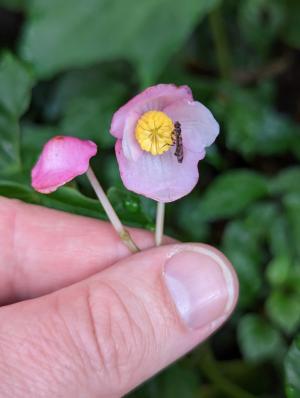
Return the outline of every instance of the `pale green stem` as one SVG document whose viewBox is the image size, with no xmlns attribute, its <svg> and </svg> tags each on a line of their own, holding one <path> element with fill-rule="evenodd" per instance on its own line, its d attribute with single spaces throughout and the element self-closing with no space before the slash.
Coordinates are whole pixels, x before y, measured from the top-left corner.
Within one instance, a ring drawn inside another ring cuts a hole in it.
<svg viewBox="0 0 300 398">
<path fill-rule="evenodd" d="M 118 216 L 112 206 L 107 196 L 96 177 L 90 166 L 86 173 L 86 174 L 102 206 L 105 211 L 108 218 L 121 239 L 130 251 L 134 253 L 140 251 L 138 247 L 132 239 L 128 231 L 124 227 L 121 222 Z"/>
<path fill-rule="evenodd" d="M 164 230 L 164 221 L 165 207 L 165 203 L 159 202 L 157 202 L 156 224 L 155 235 L 155 240 L 156 246 L 160 246 L 162 243 L 163 234 Z"/>
</svg>

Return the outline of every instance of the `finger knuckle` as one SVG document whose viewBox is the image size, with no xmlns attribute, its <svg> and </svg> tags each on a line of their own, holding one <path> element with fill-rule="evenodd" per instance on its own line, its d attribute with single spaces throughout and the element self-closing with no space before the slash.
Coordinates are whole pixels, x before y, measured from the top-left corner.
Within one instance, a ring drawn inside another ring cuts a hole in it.
<svg viewBox="0 0 300 398">
<path fill-rule="evenodd" d="M 92 336 L 94 348 L 97 355 L 101 376 L 108 380 L 111 385 L 125 386 L 129 385 L 145 356 L 146 356 L 150 346 L 153 346 L 153 338 L 151 331 L 154 330 L 150 318 L 144 308 L 142 308 L 140 300 L 127 288 L 100 281 L 88 287 L 86 295 L 86 304 L 89 315 L 90 322 L 90 332 Z"/>
</svg>

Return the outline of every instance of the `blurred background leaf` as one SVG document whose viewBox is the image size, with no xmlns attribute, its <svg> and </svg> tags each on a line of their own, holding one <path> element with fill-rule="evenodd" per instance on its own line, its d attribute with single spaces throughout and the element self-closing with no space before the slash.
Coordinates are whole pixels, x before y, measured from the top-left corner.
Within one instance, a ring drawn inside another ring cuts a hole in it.
<svg viewBox="0 0 300 398">
<path fill-rule="evenodd" d="M 21 116 L 28 106 L 30 99 L 30 91 L 33 84 L 33 77 L 28 66 L 20 61 L 10 53 L 4 53 L 0 60 L 0 128 L 1 132 L 0 149 L 0 173 L 16 171 L 21 167 L 20 154 L 20 133 L 18 121 Z"/>
<path fill-rule="evenodd" d="M 169 368 L 168 372 L 165 372 L 158 376 L 154 379 L 147 383 L 144 389 L 132 394 L 132 397 L 137 398 L 143 398 L 146 392 L 148 398 L 155 398 L 159 396 L 166 398 L 193 398 L 198 395 L 199 383 L 198 379 L 194 371 L 190 368 L 179 364 L 175 364 Z"/>
<path fill-rule="evenodd" d="M 253 304 L 259 298 L 259 294 L 262 286 L 262 267 L 263 253 L 262 246 L 260 242 L 251 231 L 247 229 L 245 222 L 240 221 L 233 221 L 227 224 L 223 237 L 223 250 L 233 264 L 235 264 L 241 287 L 240 292 L 240 296 L 238 305 L 241 307 L 248 307 Z"/>
<path fill-rule="evenodd" d="M 260 94 L 252 90 L 239 89 L 233 88 L 227 96 L 226 102 L 223 109 L 227 131 L 227 144 L 230 149 L 235 150 L 241 153 L 246 157 L 250 157 L 256 155 L 268 155 L 287 152 L 294 144 L 297 127 L 288 117 L 273 110 L 266 100 L 261 98 Z"/>
<path fill-rule="evenodd" d="M 283 354 L 284 348 L 284 342 L 279 332 L 270 324 L 259 316 L 252 314 L 248 314 L 241 319 L 238 329 L 238 338 L 242 352 L 246 359 L 255 362 L 264 361 L 275 358 Z"/>
<path fill-rule="evenodd" d="M 300 372 L 300 334 L 295 339 L 289 350 L 285 359 L 285 364 L 286 386 L 286 392 L 287 398 L 297 398 L 300 394 L 300 380 L 299 376 Z"/>
<path fill-rule="evenodd" d="M 201 212 L 203 219 L 209 220 L 211 221 L 220 218 L 228 218 L 239 214 L 253 202 L 262 197 L 267 196 L 266 184 L 264 177 L 249 170 L 236 170 L 222 174 L 211 183 L 202 197 L 199 203 L 199 211 Z"/>
<path fill-rule="evenodd" d="M 42 0 L 32 0 L 29 6 L 29 20 L 21 47 L 23 56 L 34 63 L 39 76 L 47 76 L 73 66 L 89 65 L 97 61 L 102 61 L 114 59 L 129 59 L 137 66 L 138 72 L 144 84 L 148 84 L 158 75 L 170 56 L 178 46 L 182 45 L 199 18 L 203 16 L 220 1 L 214 0 L 208 2 L 195 0 L 191 0 L 188 7 L 180 0 L 150 0 L 143 2 L 136 0 L 129 0 L 122 2 L 115 0 L 89 0 L 81 2 L 54 0 L 50 3 Z M 153 34 L 160 38 L 159 47 L 153 38 Z M 165 27 L 172 21 L 169 30 Z"/>
<path fill-rule="evenodd" d="M 295 331 L 299 327 L 300 323 L 300 310 L 299 312 L 300 294 L 293 294 L 283 291 L 277 290 L 279 291 L 274 290 L 266 302 L 266 310 L 270 318 L 274 323 L 278 325 L 280 329 L 289 334 Z"/>
</svg>

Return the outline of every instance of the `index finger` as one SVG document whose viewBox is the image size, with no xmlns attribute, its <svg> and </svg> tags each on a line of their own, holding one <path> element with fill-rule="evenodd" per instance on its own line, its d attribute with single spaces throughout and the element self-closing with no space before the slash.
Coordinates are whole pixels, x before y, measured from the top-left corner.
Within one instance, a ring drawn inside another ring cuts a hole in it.
<svg viewBox="0 0 300 398">
<path fill-rule="evenodd" d="M 28 204 L 15 200 L 0 197 L 0 304 L 34 297 L 51 292 L 85 278 L 109 266 L 120 259 L 129 255 L 131 255 L 109 223 L 101 221 Z M 148 231 L 136 229 L 130 229 L 133 238 L 141 248 L 147 248 L 154 245 L 153 234 Z"/>
</svg>

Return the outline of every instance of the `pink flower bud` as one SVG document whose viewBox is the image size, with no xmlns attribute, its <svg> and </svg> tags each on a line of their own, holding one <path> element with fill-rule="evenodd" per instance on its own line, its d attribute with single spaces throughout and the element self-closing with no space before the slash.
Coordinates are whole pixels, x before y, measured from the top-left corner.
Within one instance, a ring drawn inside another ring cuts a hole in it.
<svg viewBox="0 0 300 398">
<path fill-rule="evenodd" d="M 55 136 L 46 143 L 38 160 L 31 173 L 32 181 L 32 186 L 36 191 L 47 194 L 53 192 L 59 187 L 70 181 L 77 176 L 83 174 L 88 170 L 90 158 L 94 156 L 97 152 L 97 147 L 94 142 L 87 140 L 82 140 L 74 137 L 66 136 Z"/>
</svg>

